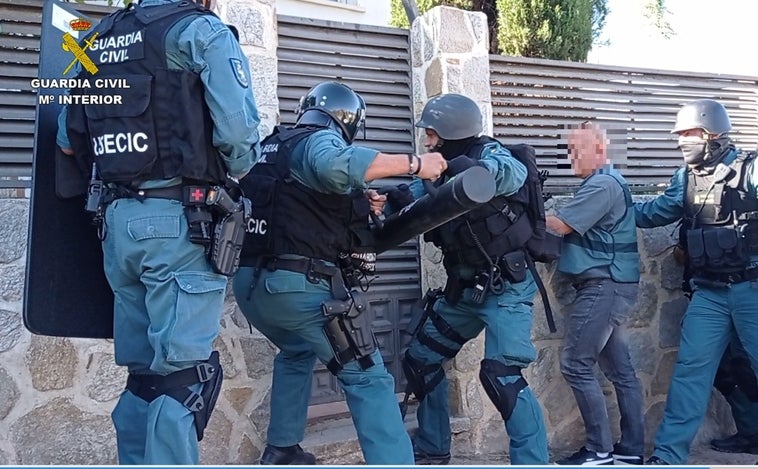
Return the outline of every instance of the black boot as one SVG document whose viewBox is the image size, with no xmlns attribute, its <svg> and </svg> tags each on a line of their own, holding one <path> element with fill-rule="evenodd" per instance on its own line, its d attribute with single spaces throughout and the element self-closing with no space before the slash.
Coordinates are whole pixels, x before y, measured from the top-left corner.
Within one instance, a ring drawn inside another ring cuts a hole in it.
<svg viewBox="0 0 758 469">
<path fill-rule="evenodd" d="M 729 453 L 743 453 L 758 454 L 758 435 L 746 436 L 738 433 L 727 438 L 721 439 L 715 439 L 711 441 L 711 447 L 717 451 Z"/>
<path fill-rule="evenodd" d="M 260 460 L 260 465 L 315 465 L 316 457 L 312 453 L 306 452 L 298 445 L 286 447 L 278 447 L 271 445 L 267 445 Z"/>
<path fill-rule="evenodd" d="M 669 463 L 663 460 L 657 456 L 652 456 L 643 464 L 648 465 L 669 465 Z"/>
<path fill-rule="evenodd" d="M 418 449 L 414 448 L 414 455 L 415 465 L 448 465 L 451 458 L 451 454 L 449 452 L 445 454 L 429 454 Z"/>
</svg>

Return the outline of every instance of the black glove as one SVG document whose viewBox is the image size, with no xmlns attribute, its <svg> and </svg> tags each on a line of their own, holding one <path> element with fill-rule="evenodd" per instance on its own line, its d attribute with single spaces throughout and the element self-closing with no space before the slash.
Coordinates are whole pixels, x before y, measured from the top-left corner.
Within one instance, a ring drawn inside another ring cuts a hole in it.
<svg viewBox="0 0 758 469">
<path fill-rule="evenodd" d="M 377 191 L 381 194 L 386 194 L 388 203 L 390 208 L 393 212 L 396 212 L 415 201 L 415 199 L 407 184 L 399 184 L 401 185 L 382 188 Z"/>
<path fill-rule="evenodd" d="M 454 176 L 461 173 L 466 170 L 474 166 L 478 165 L 478 161 L 475 160 L 465 155 L 460 155 L 448 161 L 448 165 L 445 174 L 450 177 Z"/>
</svg>

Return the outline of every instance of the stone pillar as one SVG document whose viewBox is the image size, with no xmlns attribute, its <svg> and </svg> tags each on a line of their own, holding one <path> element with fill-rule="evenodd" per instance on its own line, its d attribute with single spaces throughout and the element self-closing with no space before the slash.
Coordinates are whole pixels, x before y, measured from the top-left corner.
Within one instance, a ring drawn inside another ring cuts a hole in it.
<svg viewBox="0 0 758 469">
<path fill-rule="evenodd" d="M 267 136 L 279 120 L 279 109 L 277 93 L 278 74 L 276 50 L 278 43 L 277 23 L 275 9 L 275 0 L 218 0 L 216 11 L 224 22 L 236 26 L 240 35 L 240 43 L 249 60 L 257 106 L 261 120 L 260 133 L 261 137 Z"/>
<path fill-rule="evenodd" d="M 411 48 L 413 77 L 414 113 L 417 120 L 429 98 L 444 93 L 456 93 L 466 95 L 479 104 L 484 118 L 483 134 L 493 135 L 487 21 L 485 13 L 460 10 L 448 7 L 435 7 L 414 21 L 411 30 Z M 505 449 L 502 420 L 482 389 L 478 379 L 479 364 L 484 355 L 483 338 L 479 337 L 465 345 L 446 370 L 450 383 L 451 412 L 455 454 L 490 453 Z M 422 243 L 421 251 L 423 288 L 435 288 L 444 285 L 446 276 L 441 264 L 441 253 L 432 244 Z M 417 148 L 421 151 L 423 147 L 423 131 L 417 130 Z"/>
<path fill-rule="evenodd" d="M 425 104 L 430 97 L 444 93 L 458 93 L 468 96 L 478 103 L 484 117 L 484 133 L 492 134 L 492 110 L 491 101 L 487 19 L 485 13 L 465 11 L 448 7 L 435 7 L 416 19 L 411 28 L 411 49 L 414 116 L 418 119 Z M 441 266 L 440 252 L 430 245 L 422 245 L 422 288 L 437 287 L 444 283 L 445 274 Z M 416 146 L 420 152 L 423 148 L 423 131 L 416 129 Z"/>
<path fill-rule="evenodd" d="M 414 106 L 415 116 L 419 116 L 428 98 L 443 93 L 458 93 L 470 97 L 480 105 L 484 118 L 484 132 L 491 135 L 492 131 L 492 112 L 491 101 L 487 18 L 483 12 L 470 12 L 448 7 L 435 7 L 414 21 L 411 30 Z"/>
</svg>

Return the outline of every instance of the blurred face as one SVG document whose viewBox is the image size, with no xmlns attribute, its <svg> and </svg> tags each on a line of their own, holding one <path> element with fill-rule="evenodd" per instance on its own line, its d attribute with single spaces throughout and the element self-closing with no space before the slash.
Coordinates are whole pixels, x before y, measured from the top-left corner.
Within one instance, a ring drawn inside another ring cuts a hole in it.
<svg viewBox="0 0 758 469">
<path fill-rule="evenodd" d="M 607 163 L 607 155 L 606 151 L 607 145 L 604 131 L 594 128 L 582 128 L 572 130 L 568 137 L 568 153 L 570 162 L 575 175 L 583 178 L 589 176 L 594 171 Z"/>
<path fill-rule="evenodd" d="M 425 129 L 425 140 L 424 145 L 428 151 L 433 151 L 437 146 L 440 141 L 440 137 L 434 130 L 430 129 Z"/>
</svg>

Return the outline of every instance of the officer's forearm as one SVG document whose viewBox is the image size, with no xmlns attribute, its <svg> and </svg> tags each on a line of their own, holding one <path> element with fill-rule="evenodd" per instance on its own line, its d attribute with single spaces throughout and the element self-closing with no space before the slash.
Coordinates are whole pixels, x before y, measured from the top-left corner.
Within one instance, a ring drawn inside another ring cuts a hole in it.
<svg viewBox="0 0 758 469">
<path fill-rule="evenodd" d="M 573 228 L 555 216 L 547 216 L 546 219 L 546 224 L 548 232 L 554 233 L 560 235 L 566 235 L 571 233 L 574 231 Z"/>
<path fill-rule="evenodd" d="M 367 182 L 386 177 L 408 174 L 411 168 L 408 155 L 402 154 L 392 154 L 378 153 L 367 169 L 364 178 Z M 418 164 L 418 159 L 414 157 L 415 164 Z"/>
</svg>

